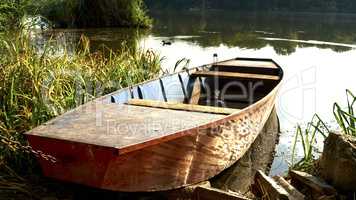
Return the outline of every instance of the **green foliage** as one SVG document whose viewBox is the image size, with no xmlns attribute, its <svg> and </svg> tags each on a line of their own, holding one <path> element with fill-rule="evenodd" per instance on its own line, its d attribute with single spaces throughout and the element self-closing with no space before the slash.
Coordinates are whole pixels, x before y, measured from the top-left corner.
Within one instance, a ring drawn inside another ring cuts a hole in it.
<svg viewBox="0 0 356 200">
<path fill-rule="evenodd" d="M 79 51 L 71 55 L 66 54 L 59 56 L 51 55 L 51 47 L 47 45 L 40 55 L 30 43 L 26 35 L 11 36 L 2 39 L 3 47 L 1 52 L 0 73 L 0 160 L 15 169 L 23 171 L 31 167 L 31 157 L 15 147 L 4 142 L 4 138 L 21 142 L 24 146 L 27 143 L 23 139 L 22 133 L 68 110 L 91 100 L 96 97 L 106 94 L 123 87 L 155 77 L 160 69 L 160 57 L 151 51 L 145 52 L 141 50 L 133 51 L 124 46 L 120 52 L 114 52 L 105 48 L 97 52 L 90 52 L 88 39 L 83 36 L 78 47 Z"/>
<path fill-rule="evenodd" d="M 99 1 L 95 0 L 79 0 L 79 5 L 77 10 L 76 25 L 83 27 L 91 27 L 114 26 L 127 26 L 146 27 L 150 26 L 152 22 L 150 18 L 146 14 L 146 10 L 144 7 L 143 0 L 103 0 Z"/>
<path fill-rule="evenodd" d="M 356 98 L 351 91 L 347 90 L 346 89 L 347 103 L 347 109 L 343 109 L 339 104 L 335 103 L 333 109 L 334 116 L 339 126 L 344 134 L 353 135 L 351 136 L 356 136 L 356 121 L 355 110 L 354 106 L 356 101 Z"/>
<path fill-rule="evenodd" d="M 21 22 L 26 15 L 40 15 L 53 21 L 53 23 L 59 27 L 74 27 L 78 26 L 85 27 L 122 26 L 130 26 L 147 27 L 151 25 L 152 21 L 146 14 L 146 10 L 142 0 L 107 0 L 103 1 L 91 0 L 2 0 L 0 3 L 0 31 L 11 28 L 15 29 L 21 25 Z"/>
<path fill-rule="evenodd" d="M 292 151 L 292 156 L 291 165 L 293 169 L 308 171 L 312 168 L 314 161 L 314 154 L 317 149 L 316 144 L 316 140 L 317 134 L 321 134 L 324 138 L 325 139 L 327 134 L 324 133 L 329 131 L 326 125 L 320 118 L 317 114 L 315 114 L 312 119 L 307 125 L 305 129 L 302 129 L 300 125 L 297 126 L 297 128 L 293 144 Z M 298 142 L 299 140 L 303 150 L 303 155 L 302 159 L 295 163 L 296 154 L 296 150 Z"/>
<path fill-rule="evenodd" d="M 325 139 L 330 131 L 326 125 L 316 113 L 312 119 L 307 125 L 307 127 L 303 130 L 299 124 L 296 131 L 292 149 L 292 154 L 291 167 L 298 170 L 309 171 L 313 168 L 315 158 L 314 157 L 313 150 L 317 149 L 316 144 L 316 140 L 317 134 L 321 134 Z M 346 90 L 347 102 L 347 107 L 348 108 L 344 109 L 337 103 L 334 104 L 333 109 L 334 116 L 343 134 L 351 135 L 356 137 L 356 128 L 355 130 L 356 123 L 355 110 L 354 106 L 356 101 L 356 98 L 350 90 Z M 298 143 L 299 140 L 303 150 L 303 155 L 302 159 L 295 163 L 296 154 L 296 150 Z"/>
<path fill-rule="evenodd" d="M 74 27 L 75 25 L 79 3 L 79 1 L 75 0 L 76 1 L 70 0 L 37 0 L 39 1 L 34 1 L 35 4 L 38 9 L 40 14 L 52 21 L 58 26 L 67 27 Z"/>
<path fill-rule="evenodd" d="M 28 13 L 28 10 L 31 10 L 32 6 L 31 4 L 31 0 L 2 0 L 0 4 L 0 31 L 4 31 L 5 29 L 16 28 L 20 26 L 22 18 Z"/>
<path fill-rule="evenodd" d="M 129 20 L 131 17 L 132 21 L 131 23 L 135 24 L 139 26 L 150 26 L 152 23 L 152 19 L 150 19 L 147 15 L 146 10 L 144 6 L 143 0 L 129 0 L 130 4 L 129 5 L 130 15 Z"/>
</svg>

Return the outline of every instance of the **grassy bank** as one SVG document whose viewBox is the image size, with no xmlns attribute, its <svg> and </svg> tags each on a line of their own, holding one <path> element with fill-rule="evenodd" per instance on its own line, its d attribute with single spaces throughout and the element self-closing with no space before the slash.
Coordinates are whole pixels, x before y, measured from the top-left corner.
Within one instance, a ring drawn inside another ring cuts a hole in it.
<svg viewBox="0 0 356 200">
<path fill-rule="evenodd" d="M 82 37 L 74 53 L 55 54 L 57 47 L 52 47 L 48 44 L 44 46 L 33 46 L 30 27 L 33 21 L 27 20 L 29 16 L 43 16 L 53 19 L 55 24 L 66 23 L 65 26 L 76 25 L 78 18 L 78 1 L 62 0 L 58 1 L 46 0 L 2 0 L 0 4 L 0 199 L 9 199 L 18 198 L 20 193 L 22 198 L 32 198 L 38 195 L 34 190 L 41 190 L 40 193 L 46 194 L 42 186 L 48 184 L 41 177 L 34 156 L 24 138 L 23 133 L 54 117 L 90 100 L 118 89 L 155 77 L 160 69 L 160 57 L 151 51 L 145 51 L 138 49 L 132 49 L 124 45 L 119 51 L 114 52 L 104 47 L 100 50 L 95 52 L 91 51 L 88 38 Z M 120 23 L 129 26 L 139 26 L 148 25 L 149 21 L 141 21 L 147 17 L 142 9 L 142 1 L 137 1 L 138 4 L 131 4 L 130 10 L 122 10 L 125 16 Z M 43 26 L 39 20 L 37 25 Z"/>
<path fill-rule="evenodd" d="M 96 52 L 90 52 L 89 40 L 83 37 L 78 45 L 79 50 L 72 55 L 65 54 L 58 56 L 52 54 L 51 47 L 47 46 L 39 53 L 31 44 L 27 34 L 20 34 L 8 36 L 4 33 L 1 37 L 0 58 L 0 168 L 5 169 L 11 169 L 24 174 L 32 171 L 35 167 L 32 155 L 27 153 L 23 147 L 27 145 L 22 133 L 68 110 L 91 100 L 96 97 L 109 93 L 113 91 L 156 76 L 160 69 L 160 57 L 151 51 L 132 50 L 125 46 L 119 53 L 104 48 Z"/>
</svg>

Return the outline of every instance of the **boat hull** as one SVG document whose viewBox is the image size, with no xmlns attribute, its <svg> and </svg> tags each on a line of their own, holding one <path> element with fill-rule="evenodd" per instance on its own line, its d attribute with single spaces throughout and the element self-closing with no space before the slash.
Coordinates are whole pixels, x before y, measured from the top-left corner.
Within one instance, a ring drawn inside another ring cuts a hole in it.
<svg viewBox="0 0 356 200">
<path fill-rule="evenodd" d="M 42 157 L 38 158 L 45 176 L 65 181 L 73 182 L 99 188 L 117 191 L 133 192 L 146 191 L 158 191 L 174 189 L 204 181 L 218 174 L 241 158 L 249 148 L 259 134 L 267 120 L 273 108 L 279 85 L 279 83 L 269 94 L 257 102 L 237 113 L 209 124 L 182 132 L 180 137 L 148 146 L 144 148 L 126 153 L 121 153 L 115 148 L 41 137 L 34 135 L 26 135 L 33 149 L 42 151 L 57 158 L 57 163 L 52 163 Z"/>
</svg>

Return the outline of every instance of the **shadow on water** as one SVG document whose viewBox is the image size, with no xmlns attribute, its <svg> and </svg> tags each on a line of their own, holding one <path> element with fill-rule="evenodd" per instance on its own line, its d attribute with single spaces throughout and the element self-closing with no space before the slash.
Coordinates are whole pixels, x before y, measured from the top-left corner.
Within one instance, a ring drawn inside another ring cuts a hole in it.
<svg viewBox="0 0 356 200">
<path fill-rule="evenodd" d="M 42 47 L 48 42 L 60 54 L 65 50 L 69 53 L 79 50 L 78 48 L 78 44 L 82 36 L 84 36 L 88 38 L 90 42 L 90 47 L 91 51 L 95 51 L 103 48 L 104 47 L 115 51 L 128 50 L 123 46 L 128 47 L 133 51 L 140 49 L 138 41 L 140 41 L 143 37 L 147 37 L 149 30 L 141 29 L 119 28 L 104 28 L 102 29 L 58 29 L 50 30 L 40 33 L 35 34 L 33 40 L 36 46 Z"/>
</svg>

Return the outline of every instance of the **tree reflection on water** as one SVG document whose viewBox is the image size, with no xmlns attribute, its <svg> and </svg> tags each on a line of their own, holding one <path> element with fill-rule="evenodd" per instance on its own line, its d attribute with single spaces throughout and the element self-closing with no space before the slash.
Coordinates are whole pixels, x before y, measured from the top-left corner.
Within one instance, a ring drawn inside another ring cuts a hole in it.
<svg viewBox="0 0 356 200">
<path fill-rule="evenodd" d="M 174 42 L 178 36 L 196 36 L 194 37 L 186 37 L 178 39 L 193 43 L 201 47 L 216 47 L 222 45 L 229 47 L 238 47 L 242 49 L 248 49 L 257 50 L 270 45 L 278 55 L 289 55 L 296 51 L 296 48 L 315 47 L 322 49 L 330 49 L 336 52 L 343 52 L 351 50 L 356 44 L 356 15 L 337 14 L 287 13 L 258 13 L 238 12 L 206 11 L 176 12 L 169 11 L 165 12 L 154 12 L 150 13 L 155 23 L 153 29 L 104 28 L 106 29 L 72 29 L 48 31 L 36 38 L 36 42 L 39 46 L 51 38 L 54 45 L 60 48 L 64 47 L 74 51 L 82 33 L 91 40 L 91 46 L 93 51 L 104 46 L 114 50 L 120 50 L 123 44 L 130 46 L 133 50 L 140 48 L 139 43 L 141 40 L 150 36 L 168 38 Z M 309 40 L 318 41 L 323 41 L 336 44 L 327 44 L 308 42 Z"/>
</svg>

